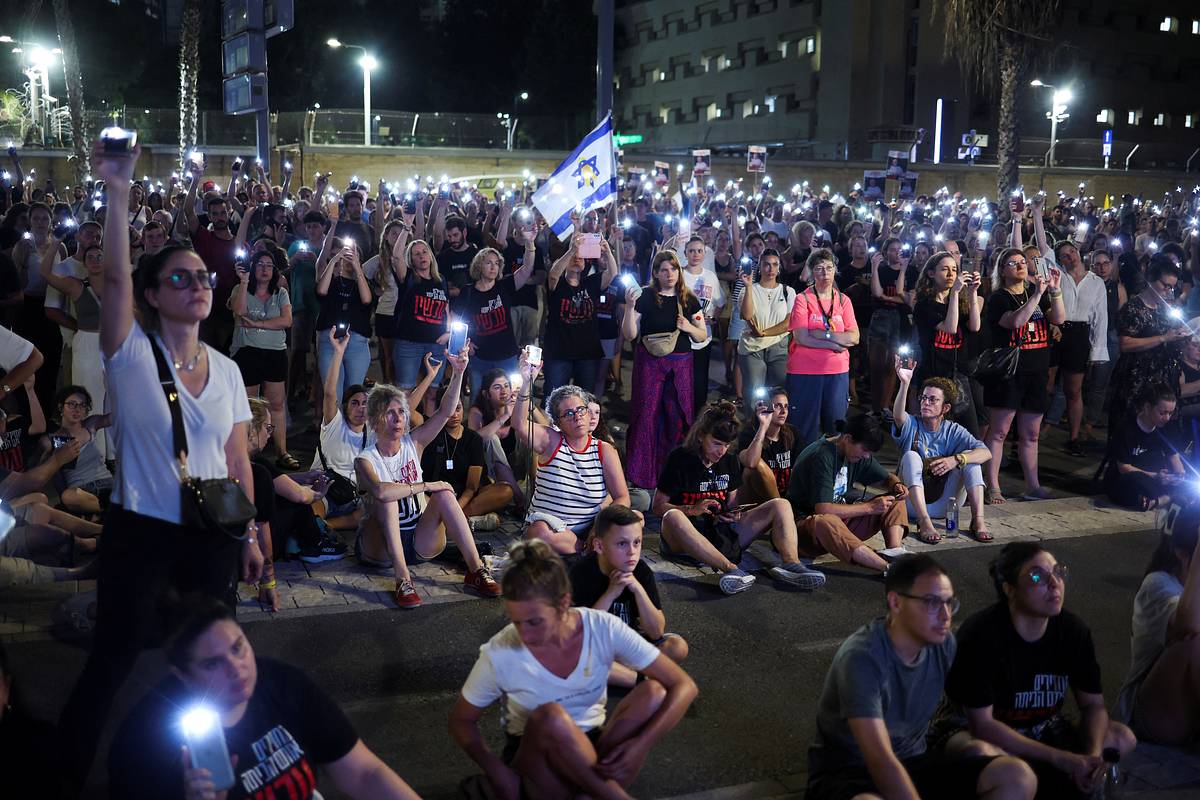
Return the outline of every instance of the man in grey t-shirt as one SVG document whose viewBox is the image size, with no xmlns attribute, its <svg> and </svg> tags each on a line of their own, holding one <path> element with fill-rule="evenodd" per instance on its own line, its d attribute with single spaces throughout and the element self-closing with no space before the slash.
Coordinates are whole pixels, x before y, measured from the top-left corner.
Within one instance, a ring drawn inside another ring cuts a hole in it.
<svg viewBox="0 0 1200 800">
<path fill-rule="evenodd" d="M 929 722 L 941 698 L 945 678 L 957 648 L 950 625 L 959 604 L 946 571 L 928 555 L 907 555 L 892 563 L 884 583 L 888 613 L 862 627 L 841 645 L 828 673 L 819 704 L 816 736 L 809 752 L 808 800 L 849 800 L 853 798 L 942 798 L 985 797 L 991 800 L 1030 800 L 1036 792 L 1036 779 L 1029 766 L 1017 758 L 980 756 L 950 759 L 939 753 L 925 753 L 925 737 Z"/>
</svg>

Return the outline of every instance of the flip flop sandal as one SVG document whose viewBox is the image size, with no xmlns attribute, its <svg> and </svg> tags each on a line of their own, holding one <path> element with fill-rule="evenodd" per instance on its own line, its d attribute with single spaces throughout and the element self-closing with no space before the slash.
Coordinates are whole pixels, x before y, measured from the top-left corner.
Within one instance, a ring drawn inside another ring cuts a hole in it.
<svg viewBox="0 0 1200 800">
<path fill-rule="evenodd" d="M 1007 502 L 1000 490 L 998 489 L 985 488 L 985 504 L 990 505 L 1002 505 Z"/>
<path fill-rule="evenodd" d="M 994 541 L 994 537 L 986 530 L 976 530 L 973 526 L 968 532 L 968 536 L 977 542 L 982 543 L 989 543 Z"/>
<path fill-rule="evenodd" d="M 917 539 L 923 543 L 930 545 L 936 545 L 940 543 L 942 539 L 941 535 L 936 532 L 929 534 L 925 534 L 918 531 L 915 535 Z"/>
</svg>

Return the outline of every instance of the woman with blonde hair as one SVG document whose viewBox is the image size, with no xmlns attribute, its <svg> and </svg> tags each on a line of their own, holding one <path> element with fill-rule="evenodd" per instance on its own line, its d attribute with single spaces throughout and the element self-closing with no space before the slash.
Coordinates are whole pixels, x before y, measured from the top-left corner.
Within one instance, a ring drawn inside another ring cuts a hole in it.
<svg viewBox="0 0 1200 800">
<path fill-rule="evenodd" d="M 436 259 L 430 245 L 423 239 L 408 240 L 411 233 L 407 225 L 394 244 L 395 274 L 399 288 L 399 297 L 395 311 L 395 343 L 393 352 L 396 380 L 399 386 L 410 389 L 416 386 L 420 366 L 426 354 L 434 353 L 438 358 L 448 338 L 450 321 L 448 288 L 446 280 L 440 275 Z M 433 382 L 439 382 L 442 368 L 441 364 Z"/>
<path fill-rule="evenodd" d="M 395 243 L 406 231 L 406 223 L 398 218 L 387 221 L 382 230 L 378 253 L 367 260 L 363 266 L 364 272 L 372 282 L 374 291 L 378 299 L 374 314 L 375 330 L 380 345 L 379 358 L 383 382 L 390 383 L 395 380 L 393 357 L 395 321 L 395 311 L 399 295 L 399 286 L 395 275 L 397 255 L 395 251 Z"/>
<path fill-rule="evenodd" d="M 656 255 L 652 264 L 650 284 L 644 289 L 634 286 L 627 288 L 622 331 L 624 337 L 634 343 L 635 356 L 632 381 L 632 397 L 637 399 L 632 405 L 627 441 L 627 475 L 635 486 L 646 488 L 654 486 L 669 453 L 682 439 L 693 420 L 693 370 L 691 342 L 704 342 L 708 336 L 699 302 L 683 280 L 680 263 L 674 251 L 664 250 Z"/>
</svg>

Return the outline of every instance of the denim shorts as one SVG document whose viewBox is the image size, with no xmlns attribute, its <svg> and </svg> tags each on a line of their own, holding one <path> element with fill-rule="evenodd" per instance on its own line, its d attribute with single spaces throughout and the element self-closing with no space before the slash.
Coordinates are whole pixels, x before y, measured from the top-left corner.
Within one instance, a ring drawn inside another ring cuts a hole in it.
<svg viewBox="0 0 1200 800">
<path fill-rule="evenodd" d="M 872 315 L 868 331 L 868 341 L 872 344 L 886 344 L 890 349 L 900 345 L 902 333 L 902 323 L 899 310 L 893 309 L 876 309 Z"/>
</svg>

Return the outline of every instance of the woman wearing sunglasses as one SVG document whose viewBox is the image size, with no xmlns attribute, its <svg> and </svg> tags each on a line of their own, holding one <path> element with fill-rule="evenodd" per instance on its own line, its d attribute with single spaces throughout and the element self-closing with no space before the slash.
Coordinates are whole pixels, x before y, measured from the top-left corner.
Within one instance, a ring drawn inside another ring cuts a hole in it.
<svg viewBox="0 0 1200 800">
<path fill-rule="evenodd" d="M 234 478 L 252 496 L 247 427 L 252 414 L 237 364 L 200 341 L 199 326 L 212 310 L 216 275 L 195 252 L 173 245 L 142 261 L 135 279 L 130 270 L 129 236 L 124 215 L 109 215 L 105 221 L 104 297 L 100 312 L 100 341 L 112 403 L 119 470 L 105 524 L 97 588 L 98 619 L 92 653 L 63 713 L 69 774 L 76 783 L 84 780 L 111 704 L 141 650 L 161 627 L 160 608 L 167 592 L 194 593 L 233 604 L 237 577 L 253 584 L 259 577 L 263 562 L 252 520 L 241 541 L 219 532 L 189 528 L 182 525 L 179 458 L 173 451 L 171 413 L 160 383 L 154 348 L 163 356 L 176 385 L 188 443 L 187 473 L 199 479 Z M 97 142 L 91 154 L 92 172 L 106 182 L 112 208 L 124 208 L 140 148 L 113 155 Z"/>
<path fill-rule="evenodd" d="M 1014 542 L 1004 546 L 989 568 L 998 597 L 997 603 L 969 617 L 958 631 L 958 651 L 946 681 L 947 714 L 931 728 L 930 742 L 940 741 L 949 755 L 1012 755 L 1026 760 L 1038 776 L 1039 797 L 1088 797 L 1104 772 L 1103 750 L 1116 749 L 1123 758 L 1136 747 L 1136 737 L 1126 725 L 1111 720 L 1105 707 L 1100 672 L 1090 631 L 1082 619 L 1063 609 L 1069 570 L 1037 542 Z M 1081 717 L 1073 720 L 1063 708 L 1068 690 L 1073 694 Z"/>
</svg>

